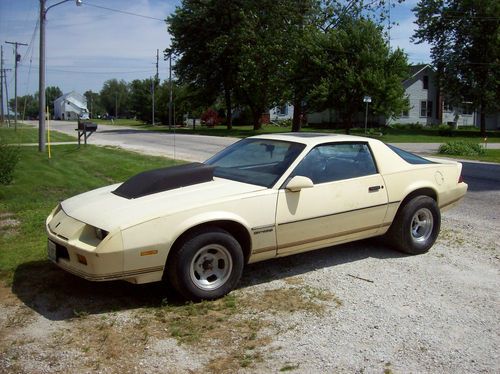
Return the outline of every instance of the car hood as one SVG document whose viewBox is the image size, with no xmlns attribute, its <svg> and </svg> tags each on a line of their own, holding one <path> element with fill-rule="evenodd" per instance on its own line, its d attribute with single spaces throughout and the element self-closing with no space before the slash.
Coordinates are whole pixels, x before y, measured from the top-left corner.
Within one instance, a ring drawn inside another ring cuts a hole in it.
<svg viewBox="0 0 500 374">
<path fill-rule="evenodd" d="M 62 202 L 61 206 L 66 214 L 80 221 L 110 232 L 118 227 L 123 228 L 160 217 L 226 200 L 236 199 L 250 193 L 266 189 L 265 187 L 238 182 L 220 178 L 215 178 L 211 181 L 174 189 L 157 193 L 134 199 L 127 199 L 112 193 L 122 184 L 117 184 L 97 189 L 72 197 Z"/>
</svg>

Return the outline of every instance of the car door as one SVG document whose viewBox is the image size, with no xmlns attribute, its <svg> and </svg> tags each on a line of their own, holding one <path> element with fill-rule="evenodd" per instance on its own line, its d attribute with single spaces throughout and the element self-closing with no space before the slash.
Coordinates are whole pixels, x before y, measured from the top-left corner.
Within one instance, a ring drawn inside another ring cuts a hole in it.
<svg viewBox="0 0 500 374">
<path fill-rule="evenodd" d="M 354 240 L 376 235 L 380 230 L 387 208 L 388 199 L 382 176 L 379 174 L 368 144 L 361 142 L 321 144 L 311 150 L 292 173 L 291 177 L 298 175 L 309 177 L 315 184 L 310 188 L 305 188 L 297 192 L 292 192 L 283 188 L 279 191 L 276 213 L 278 256 L 314 249 L 341 242 Z"/>
</svg>

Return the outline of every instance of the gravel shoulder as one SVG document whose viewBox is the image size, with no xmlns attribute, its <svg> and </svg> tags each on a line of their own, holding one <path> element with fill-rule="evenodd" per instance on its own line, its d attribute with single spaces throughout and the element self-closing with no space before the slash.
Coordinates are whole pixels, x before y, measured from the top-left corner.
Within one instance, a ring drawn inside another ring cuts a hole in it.
<svg viewBox="0 0 500 374">
<path fill-rule="evenodd" d="M 500 183 L 484 184 L 471 178 L 469 193 L 458 207 L 443 213 L 442 229 L 438 241 L 426 255 L 408 256 L 392 250 L 377 240 L 367 240 L 251 265 L 246 268 L 240 287 L 223 300 L 193 305 L 180 303 L 161 284 L 133 285 L 123 282 L 91 283 L 66 273 L 47 262 L 26 263 L 17 270 L 12 285 L 0 285 L 0 373 L 183 373 L 220 372 L 261 373 L 287 371 L 299 373 L 339 372 L 380 373 L 436 372 L 445 373 L 500 373 L 500 233 Z"/>
</svg>

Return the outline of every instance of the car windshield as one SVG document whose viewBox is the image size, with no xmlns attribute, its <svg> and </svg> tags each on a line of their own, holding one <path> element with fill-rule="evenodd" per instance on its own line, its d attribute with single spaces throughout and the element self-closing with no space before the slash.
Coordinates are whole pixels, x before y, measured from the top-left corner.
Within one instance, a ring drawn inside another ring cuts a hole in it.
<svg viewBox="0 0 500 374">
<path fill-rule="evenodd" d="M 217 154 L 204 163 L 215 166 L 214 175 L 222 178 L 268 187 L 272 187 L 285 171 L 297 157 L 305 147 L 305 145 L 298 143 L 265 139 L 244 139 L 230 146 Z"/>
</svg>

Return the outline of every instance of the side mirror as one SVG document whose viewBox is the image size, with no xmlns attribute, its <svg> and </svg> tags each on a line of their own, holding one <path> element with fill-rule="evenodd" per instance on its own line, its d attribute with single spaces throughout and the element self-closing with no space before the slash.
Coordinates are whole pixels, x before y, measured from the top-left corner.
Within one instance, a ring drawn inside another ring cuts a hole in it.
<svg viewBox="0 0 500 374">
<path fill-rule="evenodd" d="M 311 179 L 307 177 L 301 176 L 295 176 L 288 182 L 285 188 L 290 191 L 293 192 L 297 192 L 305 188 L 310 188 L 314 186 L 314 185 Z"/>
</svg>

